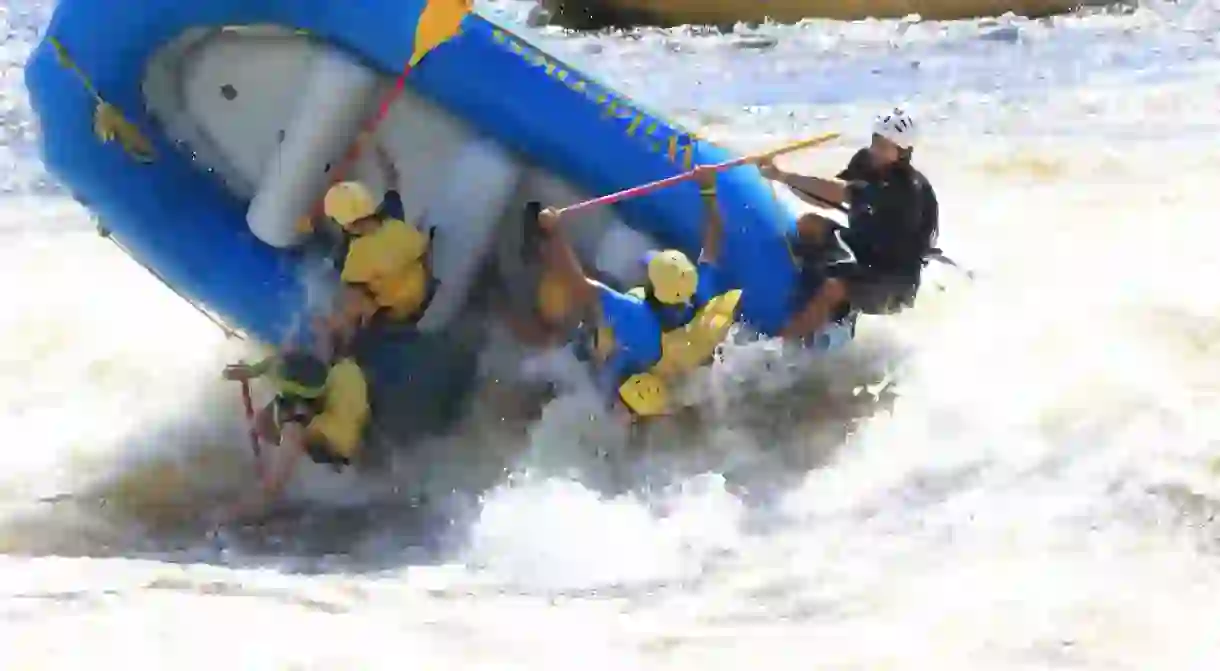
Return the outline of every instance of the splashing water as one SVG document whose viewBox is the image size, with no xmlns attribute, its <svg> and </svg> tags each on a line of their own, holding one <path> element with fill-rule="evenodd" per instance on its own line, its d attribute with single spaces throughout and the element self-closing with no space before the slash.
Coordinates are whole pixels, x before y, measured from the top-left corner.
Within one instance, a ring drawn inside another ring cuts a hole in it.
<svg viewBox="0 0 1220 671">
<path fill-rule="evenodd" d="M 621 438 L 621 427 L 589 421 L 590 400 L 577 392 L 552 401 L 536 421 L 501 422 L 493 408 L 476 408 L 460 434 L 422 446 L 391 483 L 340 482 L 312 472 L 299 487 L 313 499 L 379 501 L 375 506 L 205 538 L 201 518 L 218 499 L 249 483 L 239 399 L 216 375 L 222 363 L 248 354 L 103 240 L 40 168 L 19 68 L 50 8 L 16 0 L 0 10 L 8 40 L 0 51 L 0 161 L 8 168 L 0 202 L 0 276 L 8 288 L 0 315 L 0 425 L 7 440 L 0 484 L 0 553 L 5 668 L 80 668 L 86 663 L 156 664 L 172 658 L 180 668 L 234 668 L 569 667 L 575 662 L 618 668 L 1212 669 L 1219 654 L 1220 582 L 1213 547 L 1220 439 L 1220 239 L 1213 235 L 1211 186 L 1219 180 L 1220 82 L 1214 12 L 1194 12 L 1186 25 L 1145 10 L 1038 21 L 809 23 L 702 37 L 680 29 L 585 37 L 521 28 L 546 46 L 639 97 L 744 150 L 833 128 L 859 139 L 875 107 L 908 100 L 926 123 L 917 161 L 938 187 L 943 213 L 942 247 L 979 273 L 974 283 L 936 267 L 917 309 L 896 318 L 862 320 L 860 342 L 826 362 L 797 362 L 767 343 L 738 348 L 705 381 L 704 423 L 662 435 L 642 454 L 604 461 L 598 449 Z M 831 172 L 848 157 L 848 145 L 793 159 L 793 167 Z M 439 514 L 380 504 L 407 490 L 423 492 Z M 520 22 L 528 6 L 504 2 L 485 7 L 501 20 Z"/>
</svg>

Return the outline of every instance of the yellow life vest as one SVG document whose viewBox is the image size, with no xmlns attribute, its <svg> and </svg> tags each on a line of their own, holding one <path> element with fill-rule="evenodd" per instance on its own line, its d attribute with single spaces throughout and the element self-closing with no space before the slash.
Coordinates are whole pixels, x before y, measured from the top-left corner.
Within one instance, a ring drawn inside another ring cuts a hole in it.
<svg viewBox="0 0 1220 671">
<path fill-rule="evenodd" d="M 626 407 L 638 417 L 654 417 L 666 414 L 669 409 L 668 389 L 664 380 L 659 376 L 652 373 L 643 373 L 630 376 L 618 389 L 619 395 Z"/>
<path fill-rule="evenodd" d="M 649 371 L 632 376 L 620 385 L 618 392 L 625 405 L 638 417 L 654 417 L 667 414 L 670 408 L 668 380 L 697 368 L 711 360 L 717 346 L 723 342 L 736 318 L 738 306 L 742 295 L 742 290 L 732 290 L 708 300 L 686 324 L 662 333 L 661 338 L 662 356 Z M 647 291 L 642 287 L 635 287 L 627 293 L 643 300 Z"/>
<path fill-rule="evenodd" d="M 347 461 L 353 460 L 359 450 L 370 415 L 367 380 L 359 367 L 352 359 L 346 358 L 332 366 L 327 378 L 325 395 L 322 404 L 322 411 L 312 419 L 306 428 L 307 439 L 321 439 L 333 454 Z"/>
<path fill-rule="evenodd" d="M 428 245 L 427 237 L 416 228 L 396 219 L 387 219 L 374 232 L 355 238 L 349 247 L 341 276 L 343 283 L 367 285 L 376 304 L 388 310 L 394 318 L 403 319 L 415 315 L 427 299 L 427 271 L 422 261 Z"/>
<path fill-rule="evenodd" d="M 367 283 L 374 280 L 379 276 L 391 273 L 421 261 L 428 248 L 428 237 L 415 227 L 396 219 L 386 219 L 373 232 L 353 238 L 349 246 L 343 268 L 341 280 L 352 283 Z"/>
<path fill-rule="evenodd" d="M 368 285 L 378 306 L 387 309 L 393 319 L 406 319 L 416 314 L 424 304 L 427 296 L 427 272 L 422 264 L 416 263 L 398 272 L 383 277 Z"/>
<path fill-rule="evenodd" d="M 665 378 L 670 378 L 691 371 L 706 363 L 713 357 L 716 347 L 723 342 L 736 318 L 738 308 L 742 294 L 742 290 L 732 290 L 708 300 L 685 325 L 661 333 L 662 356 L 650 371 Z M 643 293 L 642 287 L 631 291 Z"/>
</svg>

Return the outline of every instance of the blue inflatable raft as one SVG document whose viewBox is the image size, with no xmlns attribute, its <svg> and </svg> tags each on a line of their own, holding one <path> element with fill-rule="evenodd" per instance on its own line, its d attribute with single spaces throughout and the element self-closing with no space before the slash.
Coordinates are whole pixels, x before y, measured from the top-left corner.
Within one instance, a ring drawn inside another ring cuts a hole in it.
<svg viewBox="0 0 1220 671">
<path fill-rule="evenodd" d="M 510 266 L 520 205 L 529 199 L 563 205 L 732 158 L 728 152 L 657 116 L 472 11 L 465 0 L 207 0 L 60 0 L 48 30 L 27 65 L 26 82 L 43 131 L 45 164 L 136 259 L 189 299 L 263 342 L 277 343 L 297 328 L 312 296 L 299 221 L 317 205 L 337 164 L 405 68 L 406 89 L 392 104 L 374 139 L 379 151 L 364 151 L 348 174 L 376 186 L 391 187 L 379 159 L 394 163 L 408 219 L 424 219 L 438 228 L 434 264 L 442 286 L 418 328 L 425 333 L 455 328 L 490 254 Z M 727 224 L 724 265 L 727 283 L 744 290 L 742 316 L 762 332 L 775 332 L 790 314 L 794 268 L 785 239 L 796 216 L 751 166 L 725 172 L 718 183 Z M 676 247 L 693 256 L 698 252 L 702 212 L 696 185 L 686 183 L 589 214 L 572 223 L 578 248 L 591 264 L 628 285 L 639 280 L 639 252 L 650 246 Z M 427 392 L 438 379 L 417 364 L 404 364 L 409 385 Z"/>
</svg>

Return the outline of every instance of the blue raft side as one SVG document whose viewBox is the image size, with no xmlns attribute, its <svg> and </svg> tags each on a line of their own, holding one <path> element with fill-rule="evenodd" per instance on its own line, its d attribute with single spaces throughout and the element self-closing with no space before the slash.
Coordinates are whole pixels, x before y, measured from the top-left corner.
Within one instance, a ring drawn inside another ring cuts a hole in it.
<svg viewBox="0 0 1220 671">
<path fill-rule="evenodd" d="M 353 51 L 385 73 L 397 73 L 411 55 L 416 27 L 426 0 L 363 0 L 355 4 L 321 0 L 211 0 L 200 3 L 163 0 L 121 0 L 61 0 L 48 29 L 107 100 L 138 125 L 156 145 L 157 161 L 143 166 L 128 158 L 116 144 L 101 145 L 92 133 L 93 101 L 74 74 L 60 64 L 46 39 L 35 50 L 26 68 L 26 83 L 43 128 L 45 163 L 141 261 L 162 275 L 171 285 L 266 342 L 282 340 L 305 302 L 295 255 L 263 245 L 249 231 L 245 221 L 247 203 L 231 195 L 216 178 L 194 167 L 147 116 L 141 88 L 145 65 L 156 49 L 191 27 L 272 24 L 301 29 Z M 628 136 L 626 115 L 642 112 L 629 101 L 554 58 L 540 65 L 544 55 L 476 14 L 465 18 L 460 34 L 428 54 L 408 78 L 412 88 L 534 162 L 591 193 L 606 193 L 677 174 L 681 168 L 656 144 Z M 744 290 L 743 315 L 763 332 L 775 332 L 788 317 L 793 266 L 784 236 L 793 229 L 794 213 L 777 201 L 755 168 L 743 167 L 722 174 L 719 185 L 726 220 L 725 269 L 729 282 Z M 692 255 L 698 250 L 703 213 L 696 185 L 687 183 L 619 204 L 618 209 L 630 225 Z M 726 150 L 698 140 L 692 146 L 694 163 L 714 163 L 732 158 Z M 649 115 L 653 138 L 690 137 L 683 130 Z M 616 101 L 617 111 L 607 112 L 606 101 Z M 564 70 L 567 80 L 551 75 Z"/>
</svg>

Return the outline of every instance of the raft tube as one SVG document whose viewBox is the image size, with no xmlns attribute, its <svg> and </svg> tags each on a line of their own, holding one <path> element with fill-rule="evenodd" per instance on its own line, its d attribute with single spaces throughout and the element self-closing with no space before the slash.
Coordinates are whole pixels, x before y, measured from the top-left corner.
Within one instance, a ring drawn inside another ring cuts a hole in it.
<svg viewBox="0 0 1220 671">
<path fill-rule="evenodd" d="M 343 4 L 327 0 L 138 0 L 62 0 L 26 68 L 26 84 L 42 129 L 45 165 L 134 257 L 188 299 L 263 342 L 277 344 L 300 325 L 311 294 L 298 219 L 315 208 L 343 155 L 405 68 L 405 87 L 373 138 L 398 168 L 400 182 L 389 185 L 373 151 L 363 151 L 349 174 L 382 188 L 398 186 L 409 218 L 437 226 L 435 261 L 440 288 L 419 329 L 439 334 L 452 327 L 475 286 L 474 276 L 505 230 L 520 226 L 520 203 L 532 198 L 563 205 L 590 194 L 604 194 L 732 158 L 731 153 L 642 107 L 470 10 L 465 0 L 368 0 Z M 795 269 L 784 237 L 794 229 L 796 212 L 775 194 L 753 166 L 723 172 L 718 183 L 727 224 L 723 264 L 727 283 L 743 290 L 742 317 L 763 333 L 774 333 L 789 317 Z M 688 182 L 593 213 L 573 223 L 588 258 L 601 258 L 625 224 L 644 243 L 698 253 L 702 215 L 698 186 Z M 401 377 L 426 390 L 430 382 L 407 371 Z"/>
</svg>

